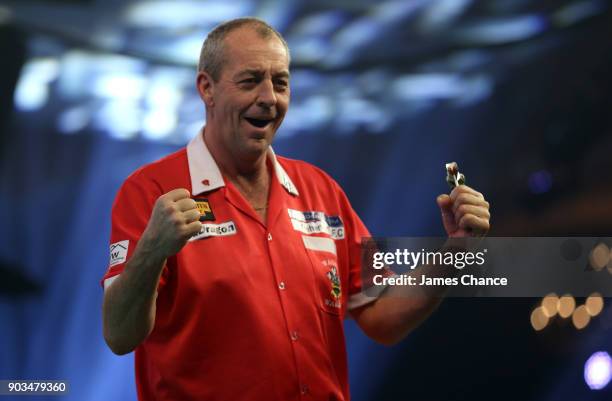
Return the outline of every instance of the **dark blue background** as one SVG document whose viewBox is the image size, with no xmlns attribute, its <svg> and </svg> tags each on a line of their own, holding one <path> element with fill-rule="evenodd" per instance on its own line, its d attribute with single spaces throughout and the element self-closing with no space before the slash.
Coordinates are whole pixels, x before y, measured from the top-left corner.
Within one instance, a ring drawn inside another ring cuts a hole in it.
<svg viewBox="0 0 612 401">
<path fill-rule="evenodd" d="M 448 190 L 444 178 L 444 163 L 457 160 L 470 185 L 484 193 L 491 203 L 493 235 L 516 236 L 541 235 L 610 235 L 612 218 L 612 134 L 611 115 L 612 25 L 607 7 L 601 14 L 569 30 L 544 33 L 542 40 L 551 46 L 536 46 L 527 58 L 518 53 L 531 51 L 525 43 L 492 45 L 493 55 L 487 69 L 494 82 L 493 91 L 485 100 L 459 107 L 437 100 L 422 111 L 402 114 L 400 110 L 381 133 L 359 125 L 346 132 L 333 124 L 319 131 L 281 129 L 274 146 L 276 154 L 308 161 L 324 169 L 337 180 L 372 233 L 378 236 L 411 236 L 444 235 L 434 198 Z M 101 335 L 101 289 L 99 281 L 107 268 L 111 205 L 118 187 L 133 170 L 182 146 L 140 139 L 118 140 L 91 126 L 74 135 L 64 135 L 51 122 L 65 100 L 54 96 L 42 110 L 13 112 L 4 106 L 0 187 L 0 257 L 2 264 L 0 307 L 0 379 L 69 379 L 71 393 L 57 400 L 135 400 L 132 356 L 117 357 L 108 350 Z M 540 333 L 530 327 L 529 314 L 539 299 L 456 299 L 445 301 L 438 311 L 405 341 L 391 349 L 377 345 L 360 333 L 351 320 L 346 322 L 352 396 L 355 401 L 375 400 L 610 399 L 610 388 L 597 392 L 590 391 L 582 378 L 584 361 L 596 350 L 611 350 L 612 317 L 607 301 L 603 314 L 579 332 L 568 321 L 557 320 Z M 34 29 L 17 21 L 0 32 L 11 39 L 0 47 L 13 61 L 28 58 L 25 49 Z M 436 56 L 426 52 L 415 55 L 404 54 L 401 63 L 388 66 L 412 71 Z M 9 62 L 2 67 L 6 83 L 2 101 L 12 100 Z M 367 67 L 356 62 L 343 67 L 349 71 Z M 373 42 L 375 48 L 385 47 L 383 42 Z M 394 47 L 384 50 L 393 58 Z M 450 51 L 442 45 L 435 52 Z M 294 98 L 302 96 L 296 88 Z"/>
</svg>

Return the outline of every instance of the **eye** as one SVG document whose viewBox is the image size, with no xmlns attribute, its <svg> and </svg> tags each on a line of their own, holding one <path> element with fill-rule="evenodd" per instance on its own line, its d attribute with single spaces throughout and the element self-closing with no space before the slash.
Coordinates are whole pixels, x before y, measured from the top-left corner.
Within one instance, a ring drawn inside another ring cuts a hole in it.
<svg viewBox="0 0 612 401">
<path fill-rule="evenodd" d="M 289 82 L 285 80 L 278 80 L 274 83 L 277 88 L 280 89 L 284 90 L 284 89 L 288 88 L 289 84 Z"/>
</svg>

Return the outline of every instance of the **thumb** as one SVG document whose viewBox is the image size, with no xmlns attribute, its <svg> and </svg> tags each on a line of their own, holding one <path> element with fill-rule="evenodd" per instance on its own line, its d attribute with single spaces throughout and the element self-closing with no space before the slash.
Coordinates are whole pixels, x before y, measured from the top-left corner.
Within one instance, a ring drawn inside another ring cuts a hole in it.
<svg viewBox="0 0 612 401">
<path fill-rule="evenodd" d="M 452 207 L 452 201 L 449 195 L 445 194 L 440 194 L 436 199 L 436 201 L 439 207 L 443 213 L 449 211 L 451 211 Z"/>
<path fill-rule="evenodd" d="M 455 223 L 454 214 L 452 210 L 452 201 L 449 195 L 445 194 L 437 196 L 436 200 L 441 212 L 442 222 L 445 230 L 449 235 L 457 230 L 457 227 Z"/>
</svg>

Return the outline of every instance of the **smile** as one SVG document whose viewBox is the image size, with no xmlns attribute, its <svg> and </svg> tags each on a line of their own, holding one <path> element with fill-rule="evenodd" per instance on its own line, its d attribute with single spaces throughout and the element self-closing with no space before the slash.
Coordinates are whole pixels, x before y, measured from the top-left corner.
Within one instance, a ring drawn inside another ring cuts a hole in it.
<svg viewBox="0 0 612 401">
<path fill-rule="evenodd" d="M 245 117 L 244 119 L 252 125 L 258 128 L 263 128 L 265 127 L 273 121 L 273 119 L 253 118 Z"/>
</svg>

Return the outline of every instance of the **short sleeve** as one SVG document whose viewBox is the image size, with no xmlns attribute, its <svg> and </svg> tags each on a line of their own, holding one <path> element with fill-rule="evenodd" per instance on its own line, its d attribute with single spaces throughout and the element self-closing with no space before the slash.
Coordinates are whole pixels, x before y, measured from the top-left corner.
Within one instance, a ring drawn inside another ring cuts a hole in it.
<svg viewBox="0 0 612 401">
<path fill-rule="evenodd" d="M 347 305 L 348 310 L 354 309 L 362 306 L 375 300 L 377 298 L 368 296 L 362 292 L 362 271 L 361 267 L 362 261 L 362 240 L 371 236 L 367 228 L 352 207 L 345 193 L 338 187 L 340 194 L 340 201 L 345 229 L 345 239 L 347 242 L 349 271 L 348 288 L 349 297 Z"/>
<path fill-rule="evenodd" d="M 138 242 L 148 223 L 155 201 L 163 193 L 153 180 L 146 180 L 141 172 L 136 172 L 126 180 L 118 192 L 112 207 L 112 214 L 109 256 L 109 264 L 106 272 L 101 281 L 104 288 L 108 287 L 117 276 L 123 272 L 127 261 L 131 258 Z M 159 283 L 162 287 L 167 272 L 165 267 Z"/>
</svg>

